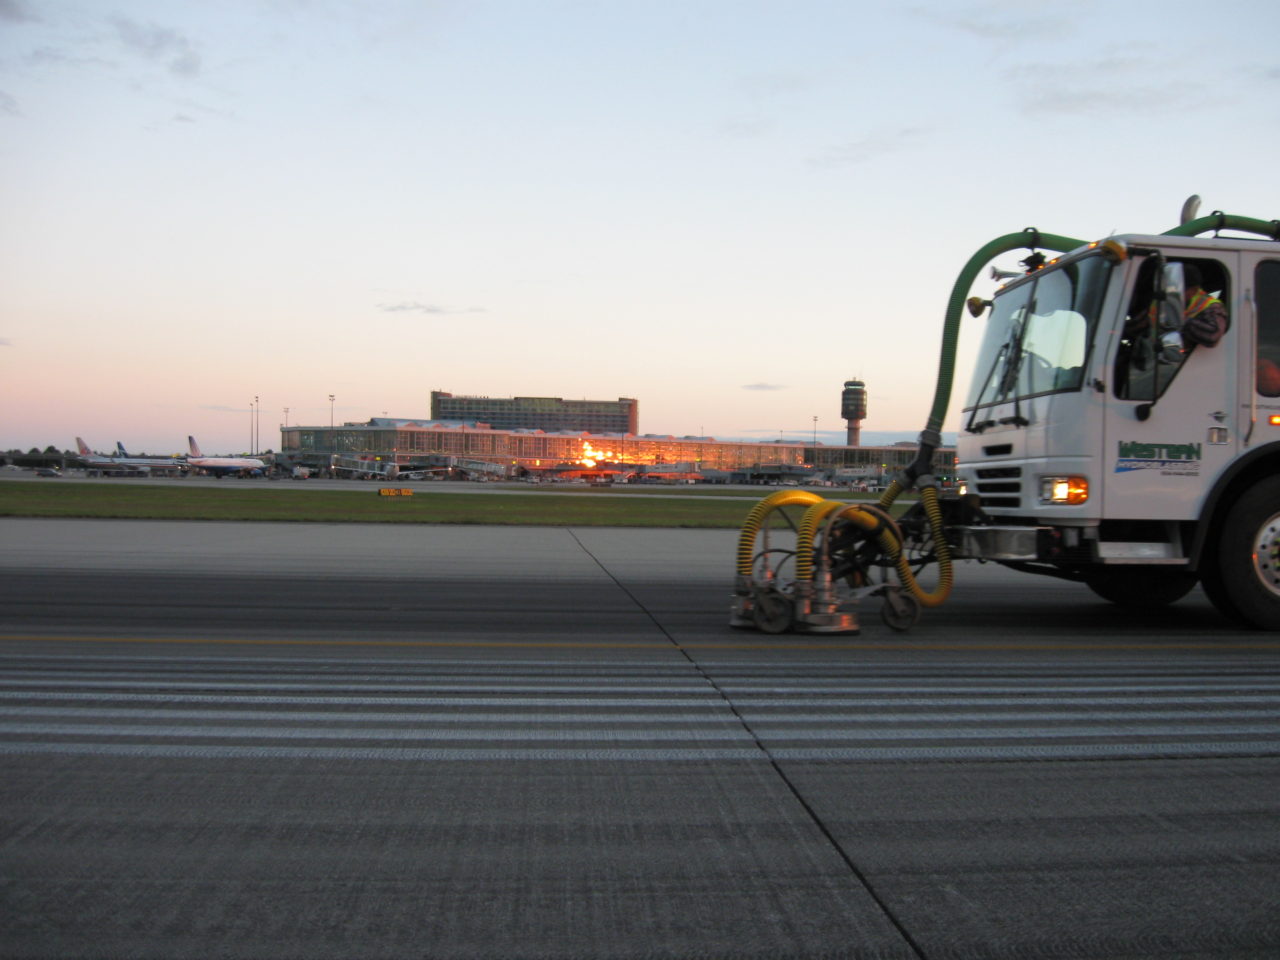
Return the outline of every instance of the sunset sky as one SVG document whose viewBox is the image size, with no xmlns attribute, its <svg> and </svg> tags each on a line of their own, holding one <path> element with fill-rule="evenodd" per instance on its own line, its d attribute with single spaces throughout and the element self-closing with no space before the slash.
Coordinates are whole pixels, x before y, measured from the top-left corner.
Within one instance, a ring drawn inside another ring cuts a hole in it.
<svg viewBox="0 0 1280 960">
<path fill-rule="evenodd" d="M 248 450 L 252 398 L 259 397 L 262 448 L 278 447 L 280 422 L 328 425 L 332 393 L 336 420 L 429 416 L 429 392 L 639 400 L 641 431 L 731 438 L 810 437 L 841 443 L 840 386 L 855 375 L 869 384 L 867 432 L 920 430 L 931 406 L 945 301 L 959 267 L 988 239 L 1029 226 L 1081 238 L 1169 229 L 1192 192 L 1210 209 L 1267 219 L 1280 217 L 1280 7 L 1271 0 L 1214 2 L 941 3 L 765 0 L 0 0 L 0 448 L 54 445 L 177 452 L 193 433 L 207 454 Z M 957 423 L 976 329 L 966 331 L 948 429 Z"/>
</svg>

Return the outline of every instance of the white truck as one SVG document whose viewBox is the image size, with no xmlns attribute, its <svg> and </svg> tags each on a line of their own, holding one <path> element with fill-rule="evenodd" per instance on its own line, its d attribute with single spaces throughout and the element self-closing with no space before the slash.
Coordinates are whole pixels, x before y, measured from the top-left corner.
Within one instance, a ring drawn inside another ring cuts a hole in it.
<svg viewBox="0 0 1280 960">
<path fill-rule="evenodd" d="M 1280 224 L 1219 214 L 1196 218 L 1194 197 L 1184 207 L 1182 225 L 1162 235 L 1125 235 L 1090 244 L 1053 244 L 1063 255 L 1043 263 L 1033 252 L 1027 274 L 1009 282 L 993 299 L 957 442 L 958 477 L 963 489 L 976 495 L 985 522 L 957 524 L 950 537 L 955 556 L 990 559 L 1007 566 L 1079 580 L 1110 602 L 1139 606 L 1163 605 L 1182 597 L 1199 581 L 1220 611 L 1246 626 L 1280 630 L 1280 366 Z M 1220 299 L 1231 324 L 1216 346 L 1195 345 L 1182 329 L 1189 296 Z M 1252 236 L 1220 236 L 1227 230 Z"/>
<path fill-rule="evenodd" d="M 1174 602 L 1200 583 L 1218 610 L 1244 627 L 1280 631 L 1280 222 L 1223 214 L 1197 215 L 1198 197 L 1184 204 L 1181 224 L 1162 234 L 1126 234 L 1091 243 L 1028 229 L 996 239 L 977 252 L 956 280 L 948 310 L 936 398 L 915 459 L 873 508 L 823 502 L 815 495 L 766 498 L 749 517 L 740 539 L 732 625 L 772 631 L 857 632 L 852 606 L 861 595 L 883 596 L 888 625 L 905 630 L 925 607 L 941 605 L 952 586 L 952 559 L 992 561 L 1018 570 L 1076 580 L 1115 604 L 1152 607 Z M 961 420 L 957 451 L 958 495 L 939 492 L 932 461 L 950 395 L 959 317 L 966 305 L 973 316 L 989 315 Z M 978 274 L 997 256 L 1024 247 L 1032 253 L 990 301 L 967 298 Z M 1186 318 L 1213 299 L 1226 309 L 1230 327 L 1215 345 L 1195 344 L 1185 328 Z M 769 546 L 771 512 L 791 505 L 804 508 L 793 549 Z M 921 491 L 921 502 L 895 521 L 888 511 L 898 495 L 914 487 Z M 927 590 L 914 577 L 934 563 L 940 568 L 937 589 Z M 778 556 L 796 564 L 795 581 L 783 581 Z M 901 586 L 887 584 L 890 569 L 896 569 Z"/>
</svg>

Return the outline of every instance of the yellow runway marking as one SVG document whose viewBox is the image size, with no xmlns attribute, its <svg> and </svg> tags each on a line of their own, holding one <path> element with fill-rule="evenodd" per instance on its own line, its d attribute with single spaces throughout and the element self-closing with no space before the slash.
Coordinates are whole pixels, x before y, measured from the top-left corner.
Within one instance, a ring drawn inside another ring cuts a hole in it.
<svg viewBox="0 0 1280 960">
<path fill-rule="evenodd" d="M 156 637 L 152 638 L 128 637 L 79 637 L 44 635 L 0 635 L 0 642 L 124 643 L 137 644 L 196 644 L 250 646 L 284 646 L 424 647 L 478 647 L 599 648 L 670 648 L 671 644 L 664 638 L 644 642 L 562 641 L 499 641 L 367 640 L 281 639 L 191 638 Z"/>
</svg>

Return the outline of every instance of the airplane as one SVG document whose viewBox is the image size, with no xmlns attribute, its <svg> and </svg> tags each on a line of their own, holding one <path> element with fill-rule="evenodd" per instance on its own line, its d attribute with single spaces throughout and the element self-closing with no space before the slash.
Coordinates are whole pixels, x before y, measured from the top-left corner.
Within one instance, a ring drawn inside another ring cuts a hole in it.
<svg viewBox="0 0 1280 960">
<path fill-rule="evenodd" d="M 129 474 L 148 475 L 152 469 L 180 470 L 185 468 L 185 462 L 179 459 L 167 458 L 129 457 L 121 442 L 117 441 L 115 456 L 101 456 L 94 453 L 80 437 L 76 437 L 79 459 L 90 469 L 104 472 L 119 471 Z"/>
<path fill-rule="evenodd" d="M 229 474 L 245 476 L 261 475 L 266 468 L 266 464 L 262 459 L 243 457 L 204 457 L 193 436 L 188 437 L 190 455 L 185 459 L 188 465 L 208 472 L 218 479 Z"/>
</svg>

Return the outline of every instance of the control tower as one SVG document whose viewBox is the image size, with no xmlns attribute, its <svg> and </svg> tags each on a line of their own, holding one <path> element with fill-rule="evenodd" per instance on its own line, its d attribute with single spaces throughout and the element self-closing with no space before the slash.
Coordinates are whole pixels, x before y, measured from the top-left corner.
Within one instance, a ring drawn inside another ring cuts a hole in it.
<svg viewBox="0 0 1280 960">
<path fill-rule="evenodd" d="M 850 380 L 845 382 L 842 394 L 841 417 L 847 421 L 847 445 L 853 447 L 860 446 L 861 421 L 866 418 L 867 408 L 866 384 L 859 380 Z"/>
</svg>

